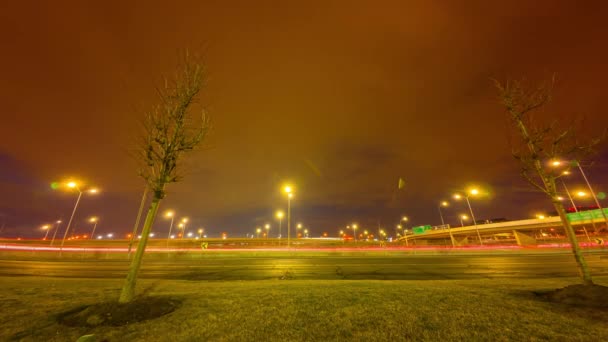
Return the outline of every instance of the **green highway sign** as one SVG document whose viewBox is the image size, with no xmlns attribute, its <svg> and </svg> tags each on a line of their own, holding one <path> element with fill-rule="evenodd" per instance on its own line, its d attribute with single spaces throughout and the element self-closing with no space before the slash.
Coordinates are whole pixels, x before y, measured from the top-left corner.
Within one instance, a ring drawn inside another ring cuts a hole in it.
<svg viewBox="0 0 608 342">
<path fill-rule="evenodd" d="M 426 232 L 427 230 L 431 230 L 432 226 L 430 225 L 425 225 L 421 226 L 413 227 L 412 230 L 413 234 L 422 234 Z"/>
<path fill-rule="evenodd" d="M 586 221 L 591 220 L 602 219 L 604 218 L 600 209 L 594 209 L 596 210 L 592 210 L 572 213 L 568 213 L 567 216 L 570 222 Z M 608 216 L 608 208 L 604 208 L 603 210 L 606 215 Z"/>
</svg>

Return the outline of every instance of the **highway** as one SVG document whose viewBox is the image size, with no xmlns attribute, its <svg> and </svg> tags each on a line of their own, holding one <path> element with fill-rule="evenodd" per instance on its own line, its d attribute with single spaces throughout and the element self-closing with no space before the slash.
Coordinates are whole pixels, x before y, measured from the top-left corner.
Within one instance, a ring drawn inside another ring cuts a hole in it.
<svg viewBox="0 0 608 342">
<path fill-rule="evenodd" d="M 430 280 L 453 279 L 573 277 L 578 275 L 576 266 L 571 253 L 566 250 L 549 252 L 528 252 L 506 253 L 491 255 L 485 254 L 413 255 L 395 254 L 363 256 L 326 255 L 322 256 L 273 255 L 241 257 L 237 254 L 229 256 L 206 256 L 202 255 L 198 258 L 175 260 L 152 259 L 144 261 L 139 277 L 150 279 L 170 279 L 195 281 L 208 280 L 263 280 L 284 278 L 309 280 L 320 279 L 340 279 L 353 280 L 357 279 Z M 80 260 L 14 260 L 2 259 L 0 263 L 0 276 L 34 276 L 80 278 L 124 278 L 128 267 L 128 260 L 100 260 L 96 259 Z M 596 250 L 586 252 L 586 258 L 594 276 L 608 275 L 608 251 Z"/>
<path fill-rule="evenodd" d="M 437 229 L 431 229 L 419 234 L 412 234 L 397 239 L 400 241 L 409 241 L 431 239 L 446 239 L 453 235 L 456 239 L 466 236 L 471 236 L 473 240 L 477 239 L 477 232 L 486 239 L 490 238 L 489 242 L 491 243 L 491 234 L 505 233 L 513 233 L 514 231 L 527 232 L 533 232 L 538 230 L 556 228 L 563 229 L 560 217 L 548 217 L 541 219 L 530 219 L 493 223 L 482 224 L 460 227 L 452 227 Z M 588 219 L 573 221 L 571 223 L 574 228 L 588 227 L 586 229 L 590 230 L 597 225 L 600 229 L 604 224 L 603 219 Z M 586 240 L 582 234 L 578 237 L 580 241 Z M 599 215 L 599 210 L 594 210 L 594 214 Z"/>
</svg>

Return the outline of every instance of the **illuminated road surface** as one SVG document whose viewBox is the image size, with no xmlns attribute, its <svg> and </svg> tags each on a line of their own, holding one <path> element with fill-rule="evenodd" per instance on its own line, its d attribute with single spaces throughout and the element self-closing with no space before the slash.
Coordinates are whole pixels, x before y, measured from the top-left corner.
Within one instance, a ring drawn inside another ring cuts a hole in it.
<svg viewBox="0 0 608 342">
<path fill-rule="evenodd" d="M 266 254 L 262 256 L 248 256 L 242 257 L 237 253 L 226 256 L 205 254 L 192 255 L 190 259 L 171 260 L 169 255 L 144 260 L 140 277 L 152 279 L 213 280 L 252 280 L 288 278 L 295 279 L 387 279 L 419 280 L 513 278 L 577 277 L 577 269 L 571 253 L 566 250 L 550 253 L 505 253 L 497 255 L 411 255 L 397 254 L 362 256 L 348 256 L 327 254 L 322 256 L 291 256 Z M 86 278 L 124 278 L 128 265 L 127 260 L 57 260 L 0 260 L 0 276 L 40 276 Z M 593 251 L 585 256 L 594 276 L 608 275 L 608 253 L 604 251 Z"/>
</svg>

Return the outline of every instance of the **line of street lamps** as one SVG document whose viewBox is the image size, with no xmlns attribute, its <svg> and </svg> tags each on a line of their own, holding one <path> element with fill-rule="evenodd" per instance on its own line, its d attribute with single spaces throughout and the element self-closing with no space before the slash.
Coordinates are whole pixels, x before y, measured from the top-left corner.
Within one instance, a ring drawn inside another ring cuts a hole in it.
<svg viewBox="0 0 608 342">
<path fill-rule="evenodd" d="M 92 187 L 82 191 L 82 185 L 74 181 L 70 181 L 63 184 L 68 190 L 76 190 L 78 194 L 75 204 L 65 230 L 60 249 L 62 250 L 69 232 L 83 193 L 95 194 L 99 191 Z M 454 200 L 465 200 L 472 222 L 475 227 L 480 244 L 484 245 L 477 225 L 477 221 L 471 204 L 470 197 L 475 197 L 481 194 L 479 188 L 470 188 L 470 189 L 457 192 L 453 196 Z M 285 185 L 281 190 L 287 197 L 287 247 L 290 248 L 291 242 L 291 201 L 294 196 L 294 188 L 290 185 Z M 577 167 L 585 181 L 592 197 L 598 208 L 602 209 L 598 199 L 587 177 L 578 161 L 571 161 L 568 166 Z M 572 205 L 575 211 L 578 211 L 571 194 L 561 176 L 570 174 L 569 169 L 561 172 L 560 178 L 566 194 Z M 442 208 L 447 208 L 450 204 L 446 201 L 440 201 L 437 207 L 442 226 L 445 227 L 446 225 Z M 280 245 L 282 237 L 282 221 L 285 216 L 284 212 L 279 210 L 274 214 L 279 222 L 278 237 Z M 175 215 L 174 211 L 167 211 L 164 216 L 171 219 L 167 241 L 172 238 L 172 231 Z M 400 235 L 398 231 L 403 229 L 403 234 L 406 238 L 407 244 L 407 231 L 401 223 L 409 220 L 404 215 L 396 227 L 395 233 L 397 237 Z M 186 235 L 186 229 L 188 222 L 188 217 L 183 217 L 178 225 L 181 232 L 182 240 Z M 96 228 L 99 221 L 99 217 L 91 217 L 89 221 L 93 226 L 90 238 L 93 239 Z M 358 225 L 354 223 L 345 228 L 352 230 L 354 241 L 357 242 L 357 233 Z M 557 159 L 549 162 L 550 166 L 556 168 L 561 167 L 566 163 Z M 53 245 L 58 230 L 62 221 L 58 220 L 55 224 L 55 230 L 52 238 L 51 245 Z M 45 225 L 41 228 L 46 231 L 43 240 L 46 240 L 52 228 L 52 225 Z M 470 217 L 461 213 L 458 217 L 462 226 L 464 226 L 464 221 Z M 266 239 L 269 237 L 270 229 L 270 224 L 266 223 L 264 227 Z M 263 231 L 261 227 L 256 227 L 255 233 L 258 238 Z M 608 219 L 604 211 L 600 210 L 606 223 L 608 224 Z M 297 225 L 298 233 L 302 228 L 302 224 Z M 200 237 L 202 234 L 202 227 L 198 232 Z M 308 232 L 306 228 L 303 233 L 307 236 Z M 345 235 L 341 230 L 340 236 Z M 581 196 L 582 192 L 577 195 Z"/>
</svg>

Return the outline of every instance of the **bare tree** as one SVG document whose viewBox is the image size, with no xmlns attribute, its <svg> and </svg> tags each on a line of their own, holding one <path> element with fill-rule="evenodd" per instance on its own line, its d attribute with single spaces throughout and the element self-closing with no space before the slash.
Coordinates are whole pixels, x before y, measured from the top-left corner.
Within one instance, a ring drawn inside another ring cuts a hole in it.
<svg viewBox="0 0 608 342">
<path fill-rule="evenodd" d="M 139 158 L 143 165 L 140 174 L 145 180 L 152 197 L 136 252 L 131 264 L 119 298 L 119 303 L 126 303 L 132 301 L 135 296 L 135 285 L 150 232 L 158 211 L 160 203 L 165 196 L 165 188 L 167 184 L 180 181 L 182 177 L 178 171 L 183 155 L 193 150 L 203 142 L 208 135 L 210 128 L 209 117 L 204 110 L 199 116 L 192 115 L 192 106 L 196 101 L 198 95 L 205 83 L 205 70 L 202 64 L 186 53 L 173 79 L 165 79 L 164 86 L 158 90 L 159 103 L 151 112 L 147 114 L 144 123 L 144 138 L 138 147 Z"/>
<path fill-rule="evenodd" d="M 597 139 L 585 142 L 580 141 L 576 138 L 574 125 L 560 129 L 555 121 L 548 124 L 540 124 L 535 120 L 534 113 L 543 108 L 551 101 L 554 83 L 554 78 L 541 83 L 535 87 L 531 87 L 520 81 L 510 81 L 503 83 L 495 81 L 501 102 L 504 106 L 519 137 L 513 151 L 513 155 L 521 163 L 521 174 L 531 185 L 548 196 L 557 212 L 570 242 L 571 248 L 578 266 L 580 275 L 584 284 L 589 285 L 593 284 L 592 277 L 585 259 L 581 252 L 576 236 L 559 196 L 556 185 L 556 180 L 563 175 L 563 171 L 552 167 L 550 163 L 559 160 L 579 160 L 591 152 L 601 139 Z"/>
</svg>

